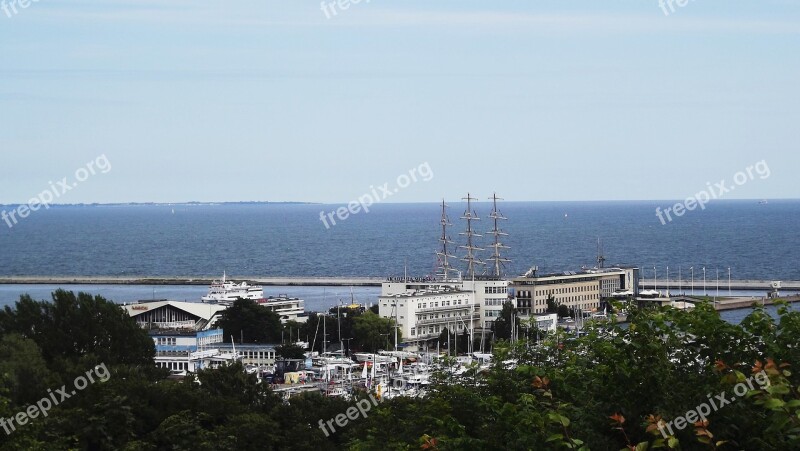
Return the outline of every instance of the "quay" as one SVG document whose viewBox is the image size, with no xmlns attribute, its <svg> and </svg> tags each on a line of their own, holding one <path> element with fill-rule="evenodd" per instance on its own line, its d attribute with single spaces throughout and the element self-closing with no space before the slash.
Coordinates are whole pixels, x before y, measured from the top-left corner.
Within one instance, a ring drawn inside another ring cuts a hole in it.
<svg viewBox="0 0 800 451">
<path fill-rule="evenodd" d="M 705 291 L 709 294 L 716 291 L 718 286 L 720 291 L 736 290 L 737 291 L 772 291 L 772 280 L 731 280 L 729 285 L 727 278 L 717 281 L 716 277 L 712 278 L 707 278 L 705 284 Z M 672 279 L 666 280 L 640 279 L 639 285 L 640 289 L 664 289 L 674 291 L 679 290 L 684 293 L 691 292 L 692 280 L 684 280 Z M 800 291 L 800 281 L 780 281 L 781 283 L 779 290 Z M 695 277 L 693 285 L 695 294 L 702 294 L 703 286 L 703 279 Z"/>
<path fill-rule="evenodd" d="M 167 277 L 151 277 L 147 276 L 127 277 L 99 276 L 0 276 L 0 284 L 62 285 L 210 285 L 214 280 L 218 280 L 220 276 L 207 276 L 191 277 L 187 276 Z M 388 279 L 381 277 L 295 277 L 289 276 L 279 277 L 245 276 L 228 275 L 228 279 L 266 286 L 369 286 L 378 287 Z M 743 291 L 771 291 L 772 280 L 731 280 L 729 285 L 728 280 L 719 279 L 719 292 L 730 290 Z M 692 285 L 691 280 L 680 280 L 674 279 L 657 281 L 640 279 L 639 285 L 640 289 L 659 289 L 689 293 Z M 800 291 L 800 281 L 781 281 L 780 291 Z M 713 294 L 717 289 L 717 282 L 715 278 L 706 280 L 706 293 Z M 702 279 L 694 279 L 694 293 L 701 296 L 703 288 Z"/>
<path fill-rule="evenodd" d="M 0 284 L 60 285 L 202 285 L 207 286 L 221 277 L 145 277 L 67 276 L 0 276 Z M 257 284 L 265 286 L 378 286 L 387 279 L 380 277 L 269 277 L 247 276 L 233 276 L 229 275 L 227 279 L 239 282 L 246 281 L 251 284 Z"/>
</svg>

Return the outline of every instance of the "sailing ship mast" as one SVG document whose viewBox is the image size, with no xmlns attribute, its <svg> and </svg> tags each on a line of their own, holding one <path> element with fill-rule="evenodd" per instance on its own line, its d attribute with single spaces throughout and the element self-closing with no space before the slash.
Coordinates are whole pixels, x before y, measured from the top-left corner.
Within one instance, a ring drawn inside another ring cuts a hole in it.
<svg viewBox="0 0 800 451">
<path fill-rule="evenodd" d="M 436 253 L 438 260 L 438 266 L 439 275 L 444 283 L 450 280 L 450 272 L 454 273 L 458 271 L 450 264 L 450 258 L 454 259 L 458 257 L 449 253 L 448 246 L 450 244 L 454 244 L 447 232 L 447 228 L 452 226 L 446 211 L 448 207 L 443 199 L 441 206 L 442 206 L 442 214 L 440 223 L 442 228 L 442 234 L 439 240 L 442 246 L 440 251 Z"/>
<path fill-rule="evenodd" d="M 509 236 L 499 228 L 499 221 L 503 221 L 508 219 L 497 208 L 497 201 L 502 199 L 497 197 L 496 193 L 489 199 L 493 201 L 493 208 L 491 213 L 489 216 L 493 221 L 493 229 L 488 233 L 494 236 L 494 241 L 492 245 L 494 251 L 492 256 L 489 260 L 493 261 L 494 271 L 494 276 L 498 278 L 502 278 L 504 264 L 512 261 L 501 256 L 501 249 L 510 249 L 500 241 L 500 237 Z"/>
<path fill-rule="evenodd" d="M 461 259 L 467 263 L 467 277 L 474 278 L 476 274 L 476 266 L 485 264 L 486 263 L 477 258 L 476 253 L 485 249 L 483 249 L 474 245 L 473 238 L 481 237 L 482 235 L 476 233 L 473 229 L 472 222 L 480 219 L 472 209 L 471 204 L 477 198 L 472 198 L 469 193 L 462 199 L 467 201 L 467 208 L 461 219 L 466 220 L 466 231 L 459 234 L 466 236 L 467 241 L 465 246 L 459 246 L 467 251 L 467 255 Z"/>
</svg>

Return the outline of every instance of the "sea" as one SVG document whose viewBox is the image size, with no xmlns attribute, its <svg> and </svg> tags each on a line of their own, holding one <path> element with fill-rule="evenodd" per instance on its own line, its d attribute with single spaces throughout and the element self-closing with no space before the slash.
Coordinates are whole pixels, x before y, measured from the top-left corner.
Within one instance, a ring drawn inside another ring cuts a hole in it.
<svg viewBox="0 0 800 451">
<path fill-rule="evenodd" d="M 380 277 L 435 274 L 442 230 L 440 203 L 378 204 L 342 220 L 324 222 L 319 218 L 343 205 L 242 203 L 238 204 L 169 204 L 52 206 L 32 213 L 11 227 L 0 221 L 0 276 L 214 277 L 226 272 L 231 277 Z M 729 267 L 732 279 L 800 280 L 800 226 L 800 200 L 717 200 L 669 221 L 659 221 L 655 208 L 666 209 L 676 202 L 662 201 L 556 202 L 502 202 L 497 206 L 507 220 L 499 221 L 505 250 L 505 275 L 519 275 L 536 265 L 541 273 L 554 273 L 595 266 L 599 247 L 607 265 L 637 265 L 644 279 L 670 277 L 677 278 L 679 270 L 686 281 L 692 266 L 697 284 L 704 266 L 709 286 L 727 279 Z M 66 289 L 95 291 L 120 302 L 157 298 L 196 300 L 207 290 L 203 286 L 66 286 Z M 307 298 L 307 306 L 323 308 L 351 298 L 349 287 L 265 287 L 266 294 L 286 294 Z M 479 202 L 472 205 L 479 219 L 473 226 L 483 236 L 475 239 L 479 258 L 488 260 L 492 242 L 491 202 Z M 448 203 L 450 253 L 463 257 L 464 202 Z M 22 292 L 44 298 L 55 286 L 0 285 L 0 305 L 14 302 Z M 379 289 L 374 287 L 355 288 L 352 297 L 363 303 L 374 302 Z M 11 210 L 14 206 L 0 206 L 0 210 Z"/>
</svg>

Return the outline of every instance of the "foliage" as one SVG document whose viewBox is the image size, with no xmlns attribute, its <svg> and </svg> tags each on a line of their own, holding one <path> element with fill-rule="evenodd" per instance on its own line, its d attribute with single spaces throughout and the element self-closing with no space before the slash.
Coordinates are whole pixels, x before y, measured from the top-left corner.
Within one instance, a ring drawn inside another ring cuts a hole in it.
<svg viewBox="0 0 800 451">
<path fill-rule="evenodd" d="M 293 344 L 279 345 L 275 350 L 278 357 L 286 359 L 305 359 L 305 350 L 301 347 L 297 345 Z"/>
<path fill-rule="evenodd" d="M 759 306 L 739 325 L 724 322 L 710 304 L 704 302 L 691 311 L 629 308 L 629 324 L 588 325 L 588 335 L 577 339 L 562 332 L 548 334 L 540 341 L 495 341 L 493 364 L 488 368 L 471 367 L 463 372 L 451 371 L 454 361 L 446 358 L 425 397 L 387 399 L 327 437 L 317 424 L 343 413 L 356 402 L 310 394 L 294 397 L 287 403 L 237 365 L 199 372 L 181 383 L 155 377 L 151 362 L 140 361 L 153 347 L 116 345 L 109 381 L 93 385 L 9 436 L 0 432 L 0 449 L 184 450 L 329 449 L 374 450 L 441 450 L 570 449 L 574 450 L 729 449 L 783 450 L 800 448 L 800 382 L 796 370 L 800 349 L 800 314 L 781 304 L 776 319 Z M 0 417 L 9 418 L 37 398 L 95 364 L 90 360 L 111 355 L 90 342 L 128 333 L 136 344 L 141 333 L 130 318 L 114 315 L 96 298 L 58 293 L 58 308 L 22 298 L 15 308 L 0 313 Z M 366 337 L 359 346 L 387 347 L 393 337 L 392 322 L 368 312 L 348 315 L 354 335 Z M 737 392 L 743 382 L 760 374 L 768 383 L 747 388 L 745 395 L 682 429 L 665 427 L 717 394 Z M 65 335 L 52 325 L 63 325 L 67 318 L 77 324 L 99 323 L 68 338 L 80 353 L 61 343 Z"/>
<path fill-rule="evenodd" d="M 230 307 L 223 311 L 221 318 L 217 321 L 217 326 L 223 329 L 226 342 L 230 342 L 231 338 L 247 343 L 280 343 L 282 327 L 279 315 L 249 299 L 237 299 Z"/>
</svg>

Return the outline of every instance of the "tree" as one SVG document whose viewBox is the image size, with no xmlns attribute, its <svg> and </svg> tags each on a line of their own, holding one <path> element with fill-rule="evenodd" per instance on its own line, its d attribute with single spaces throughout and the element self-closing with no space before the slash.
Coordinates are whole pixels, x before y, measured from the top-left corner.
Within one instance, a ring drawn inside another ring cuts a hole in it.
<svg viewBox="0 0 800 451">
<path fill-rule="evenodd" d="M 245 343 L 280 343 L 282 327 L 279 315 L 249 299 L 237 299 L 229 308 L 224 311 L 217 324 L 224 332 L 224 340 L 229 343 L 232 336 L 234 340 L 241 340 Z"/>
<path fill-rule="evenodd" d="M 297 345 L 293 344 L 287 344 L 276 347 L 276 356 L 286 359 L 305 359 L 305 352 L 303 348 Z"/>
<path fill-rule="evenodd" d="M 354 318 L 353 337 L 354 345 L 367 352 L 377 352 L 378 350 L 385 349 L 390 345 L 394 346 L 395 326 L 394 320 L 387 318 L 383 318 L 369 311 Z M 402 333 L 398 329 L 397 333 L 398 341 L 402 340 Z"/>
<path fill-rule="evenodd" d="M 0 334 L 18 334 L 35 342 L 41 350 L 42 355 L 51 370 L 68 377 L 75 372 L 81 372 L 102 362 L 109 366 L 117 364 L 135 364 L 152 366 L 155 349 L 153 341 L 143 329 L 118 305 L 100 296 L 92 296 L 86 293 L 77 293 L 58 290 L 52 294 L 52 302 L 34 300 L 28 295 L 22 295 L 13 309 L 8 306 L 0 313 Z"/>
<path fill-rule="evenodd" d="M 547 304 L 547 310 L 546 312 L 551 314 L 559 312 L 558 311 L 558 305 L 555 300 L 553 294 L 549 294 L 546 300 Z"/>
<path fill-rule="evenodd" d="M 558 306 L 557 313 L 559 318 L 563 318 L 571 316 L 569 307 L 564 304 L 559 304 Z"/>
<path fill-rule="evenodd" d="M 518 311 L 514 307 L 512 302 L 506 301 L 504 304 L 499 316 L 494 322 L 492 326 L 494 333 L 494 338 L 499 339 L 510 340 L 512 333 L 512 316 L 515 318 L 514 321 L 518 328 L 519 326 Z"/>
</svg>

